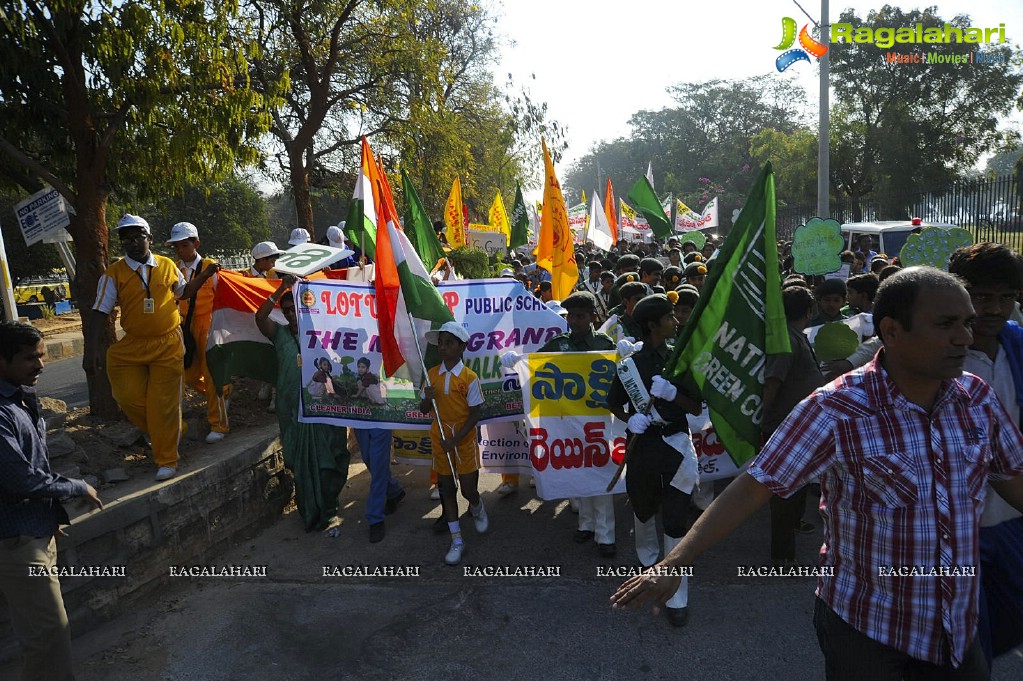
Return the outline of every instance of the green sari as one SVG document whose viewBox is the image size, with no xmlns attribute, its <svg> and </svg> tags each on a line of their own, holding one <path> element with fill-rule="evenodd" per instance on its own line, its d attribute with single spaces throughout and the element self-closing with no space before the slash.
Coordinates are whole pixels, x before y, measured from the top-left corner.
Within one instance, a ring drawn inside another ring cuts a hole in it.
<svg viewBox="0 0 1023 681">
<path fill-rule="evenodd" d="M 287 325 L 278 325 L 273 340 L 278 366 L 276 408 L 281 435 L 285 466 L 294 474 L 296 504 L 307 531 L 326 529 L 337 515 L 339 496 L 347 480 L 350 458 L 348 449 L 346 428 L 323 424 L 301 423 L 297 421 L 302 387 L 298 345 Z"/>
</svg>

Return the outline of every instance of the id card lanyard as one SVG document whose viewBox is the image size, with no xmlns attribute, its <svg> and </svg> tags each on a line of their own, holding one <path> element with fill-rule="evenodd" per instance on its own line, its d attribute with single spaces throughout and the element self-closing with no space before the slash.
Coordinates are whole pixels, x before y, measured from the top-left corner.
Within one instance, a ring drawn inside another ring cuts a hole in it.
<svg viewBox="0 0 1023 681">
<path fill-rule="evenodd" d="M 155 302 L 151 295 L 149 280 L 151 278 L 152 268 L 147 271 L 147 275 L 145 278 L 141 273 L 141 269 L 147 265 L 142 264 L 139 269 L 133 270 L 142 283 L 146 294 L 143 303 L 143 314 L 155 314 Z"/>
</svg>

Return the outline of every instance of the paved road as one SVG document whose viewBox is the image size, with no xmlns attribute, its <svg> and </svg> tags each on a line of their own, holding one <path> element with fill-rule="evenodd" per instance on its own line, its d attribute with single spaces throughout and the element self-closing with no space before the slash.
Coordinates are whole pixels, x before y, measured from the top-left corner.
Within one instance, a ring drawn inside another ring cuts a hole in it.
<svg viewBox="0 0 1023 681">
<path fill-rule="evenodd" d="M 369 476 L 359 464 L 343 494 L 342 535 L 335 539 L 304 533 L 294 512 L 260 534 L 235 546 L 209 565 L 266 566 L 266 579 L 174 579 L 145 606 L 75 640 L 81 681 L 177 680 L 448 679 L 821 679 L 823 665 L 811 623 L 814 579 L 742 578 L 736 568 L 767 561 L 769 517 L 766 507 L 696 564 L 691 593 L 690 625 L 678 631 L 650 612 L 614 613 L 606 602 L 621 578 L 598 576 L 598 566 L 634 564 L 629 510 L 623 494 L 617 501 L 619 557 L 601 561 L 592 545 L 579 546 L 572 541 L 576 520 L 565 501 L 540 501 L 526 487 L 508 498 L 493 495 L 499 477 L 485 474 L 480 484 L 493 523 L 490 533 L 477 536 L 467 515 L 462 521 L 467 543 L 464 566 L 555 566 L 561 575 L 553 578 L 475 577 L 441 563 L 448 539 L 430 532 L 439 507 L 427 499 L 425 470 L 402 466 L 395 468 L 410 497 L 387 522 L 387 537 L 381 544 L 369 544 L 363 506 Z M 324 566 L 408 566 L 418 567 L 420 577 L 354 578 L 324 576 Z M 999 659 L 994 680 L 1023 679 L 1023 651 Z M 811 566 L 821 538 L 818 532 L 797 538 L 799 562 Z"/>
<path fill-rule="evenodd" d="M 88 392 L 85 373 L 82 367 L 82 360 L 80 356 L 46 363 L 44 369 L 37 386 L 39 395 L 63 400 L 67 403 L 69 410 L 88 406 Z"/>
</svg>

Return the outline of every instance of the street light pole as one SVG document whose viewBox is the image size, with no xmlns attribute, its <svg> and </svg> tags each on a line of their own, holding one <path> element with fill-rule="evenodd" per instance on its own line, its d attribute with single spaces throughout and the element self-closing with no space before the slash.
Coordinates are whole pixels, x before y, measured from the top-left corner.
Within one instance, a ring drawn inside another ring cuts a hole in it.
<svg viewBox="0 0 1023 681">
<path fill-rule="evenodd" d="M 830 50 L 820 58 L 819 111 L 819 140 L 817 198 L 817 216 L 823 218 L 830 218 L 829 193 L 830 154 L 829 133 L 830 124 L 829 107 L 829 78 Z M 829 0 L 821 0 L 821 12 L 819 41 L 827 47 L 830 43 Z"/>
</svg>

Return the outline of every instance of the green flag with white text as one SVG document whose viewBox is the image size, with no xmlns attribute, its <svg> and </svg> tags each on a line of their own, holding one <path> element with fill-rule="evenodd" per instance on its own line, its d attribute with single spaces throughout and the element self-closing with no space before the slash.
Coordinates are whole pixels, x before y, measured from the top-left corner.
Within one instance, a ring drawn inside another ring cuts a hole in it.
<svg viewBox="0 0 1023 681">
<path fill-rule="evenodd" d="M 750 191 L 742 211 L 716 257 L 711 262 L 703 291 L 690 320 L 677 339 L 674 352 L 663 372 L 670 377 L 681 376 L 687 391 L 705 399 L 716 434 L 738 467 L 755 456 L 761 435 L 763 376 L 766 355 L 791 352 L 782 301 L 776 237 L 776 208 L 774 178 L 771 164 L 767 163 Z"/>
<path fill-rule="evenodd" d="M 436 265 L 439 260 L 444 257 L 444 252 L 420 199 L 405 170 L 402 167 L 401 172 L 405 207 L 404 220 L 404 230 L 415 250 L 428 270 Z"/>
<path fill-rule="evenodd" d="M 521 191 L 521 187 L 517 184 L 512 213 L 509 219 L 511 226 L 509 249 L 513 249 L 528 243 L 529 214 Z"/>
<path fill-rule="evenodd" d="M 628 192 L 628 197 L 632 203 L 633 207 L 645 217 L 656 237 L 665 239 L 673 235 L 673 230 L 659 199 L 647 178 L 643 177 L 638 180 Z"/>
</svg>

